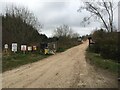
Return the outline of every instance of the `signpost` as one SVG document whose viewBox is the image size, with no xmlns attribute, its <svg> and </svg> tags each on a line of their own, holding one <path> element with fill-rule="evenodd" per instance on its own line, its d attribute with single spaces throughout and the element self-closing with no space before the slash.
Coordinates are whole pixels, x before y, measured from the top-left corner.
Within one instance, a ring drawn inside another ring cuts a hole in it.
<svg viewBox="0 0 120 90">
<path fill-rule="evenodd" d="M 8 44 L 6 44 L 4 45 L 5 53 L 9 52 L 8 51 Z"/>
<path fill-rule="evenodd" d="M 36 51 L 37 49 L 37 47 L 35 46 L 33 46 L 33 50 Z"/>
<path fill-rule="evenodd" d="M 90 44 L 95 44 L 95 42 L 93 42 L 92 37 L 88 37 L 89 42 L 89 46 L 90 48 Z"/>
<path fill-rule="evenodd" d="M 17 43 L 12 43 L 12 50 L 14 53 L 17 52 Z M 7 45 L 6 44 L 6 46 L 7 46 Z"/>
<path fill-rule="evenodd" d="M 5 44 L 4 47 L 6 49 L 8 49 L 8 44 Z"/>
<path fill-rule="evenodd" d="M 21 51 L 23 51 L 24 55 L 27 47 L 26 45 L 21 45 Z"/>
<path fill-rule="evenodd" d="M 30 46 L 28 46 L 28 51 L 32 51 L 32 47 Z"/>
</svg>

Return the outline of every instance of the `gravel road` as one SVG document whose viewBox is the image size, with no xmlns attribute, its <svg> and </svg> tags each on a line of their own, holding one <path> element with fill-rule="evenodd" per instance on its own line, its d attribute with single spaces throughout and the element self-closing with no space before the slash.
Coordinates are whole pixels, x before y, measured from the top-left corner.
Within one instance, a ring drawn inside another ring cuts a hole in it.
<svg viewBox="0 0 120 90">
<path fill-rule="evenodd" d="M 85 51 L 88 46 L 88 42 L 87 41 L 82 44 L 78 46 L 76 46 L 64 52 L 60 53 L 57 54 L 44 59 L 37 62 L 21 66 L 21 67 L 8 71 L 4 72 L 2 76 L 3 78 L 2 83 L 3 83 L 2 87 L 5 88 L 79 88 L 114 88 L 118 87 L 117 80 L 117 75 L 114 75 L 104 70 L 97 69 L 92 66 L 86 62 L 85 55 Z"/>
</svg>

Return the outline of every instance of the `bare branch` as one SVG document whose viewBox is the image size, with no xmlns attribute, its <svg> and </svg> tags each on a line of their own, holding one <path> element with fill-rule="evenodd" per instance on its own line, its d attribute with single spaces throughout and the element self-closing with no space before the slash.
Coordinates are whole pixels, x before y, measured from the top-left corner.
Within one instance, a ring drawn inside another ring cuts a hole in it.
<svg viewBox="0 0 120 90">
<path fill-rule="evenodd" d="M 94 3 L 88 2 L 84 2 L 85 6 L 81 8 L 81 10 L 84 9 L 92 14 L 95 14 L 89 17 L 85 17 L 82 22 L 82 23 L 85 22 L 89 21 L 91 17 L 95 17 L 93 18 L 97 17 L 100 18 L 103 24 L 107 30 L 108 31 L 112 31 L 113 30 L 112 26 L 113 27 L 112 23 L 113 25 L 113 4 L 110 2 L 106 2 L 103 0 L 102 1 L 104 2 L 96 3 L 92 2 Z M 107 15 L 106 13 L 107 11 Z"/>
</svg>

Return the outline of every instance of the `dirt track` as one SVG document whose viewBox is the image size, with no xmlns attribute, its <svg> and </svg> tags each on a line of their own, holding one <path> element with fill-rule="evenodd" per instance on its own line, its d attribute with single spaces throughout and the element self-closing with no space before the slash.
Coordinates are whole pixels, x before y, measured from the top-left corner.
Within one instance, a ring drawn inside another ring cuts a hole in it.
<svg viewBox="0 0 120 90">
<path fill-rule="evenodd" d="M 109 72 L 97 69 L 95 69 L 90 65 L 86 62 L 85 57 L 85 49 L 87 48 L 88 44 L 88 42 L 84 42 L 83 44 L 72 48 L 62 53 L 57 54 L 53 56 L 51 56 L 45 59 L 31 64 L 25 65 L 10 71 L 3 73 L 3 79 L 2 84 L 3 82 L 3 88 L 23 88 L 21 87 L 28 88 L 70 88 L 76 87 L 84 88 L 82 87 L 89 88 L 113 88 L 117 87 L 117 79 L 116 81 L 117 76 L 112 75 Z"/>
</svg>

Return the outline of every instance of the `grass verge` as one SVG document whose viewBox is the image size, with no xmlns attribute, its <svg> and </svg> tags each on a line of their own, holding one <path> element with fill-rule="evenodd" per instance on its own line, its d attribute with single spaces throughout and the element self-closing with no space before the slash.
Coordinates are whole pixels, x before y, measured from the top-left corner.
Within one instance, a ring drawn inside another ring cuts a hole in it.
<svg viewBox="0 0 120 90">
<path fill-rule="evenodd" d="M 99 54 L 93 53 L 89 51 L 86 52 L 86 56 L 87 62 L 88 62 L 93 65 L 94 65 L 103 69 L 109 70 L 109 71 L 114 73 L 118 73 L 119 67 L 120 69 L 120 64 L 115 62 L 112 60 L 107 59 L 103 59 Z"/>
<path fill-rule="evenodd" d="M 51 55 L 47 55 L 35 54 L 26 54 L 16 53 L 18 54 L 14 54 L 7 56 L 8 55 L 4 55 L 2 58 L 2 72 L 4 72 L 8 70 L 10 70 L 14 68 L 18 67 L 22 65 L 25 65 L 26 64 L 35 62 L 47 57 Z"/>
</svg>

